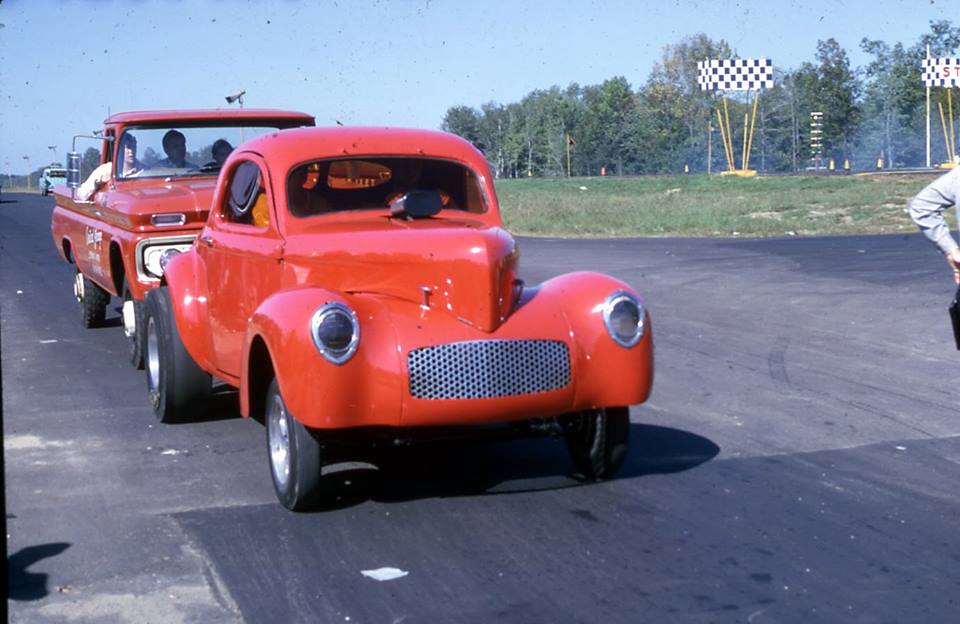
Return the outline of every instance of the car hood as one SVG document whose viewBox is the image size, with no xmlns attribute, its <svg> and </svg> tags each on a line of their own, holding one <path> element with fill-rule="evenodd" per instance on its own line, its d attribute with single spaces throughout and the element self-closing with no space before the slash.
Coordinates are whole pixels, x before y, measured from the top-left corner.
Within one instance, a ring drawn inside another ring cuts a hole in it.
<svg viewBox="0 0 960 624">
<path fill-rule="evenodd" d="M 492 332 L 507 318 L 514 304 L 517 290 L 516 273 L 519 254 L 514 239 L 504 229 L 469 222 L 434 219 L 407 221 L 381 219 L 364 226 L 308 229 L 286 240 L 284 256 L 287 268 L 298 285 L 317 285 L 343 292 L 376 294 L 398 298 L 418 304 L 423 314 L 436 312 L 446 314 L 486 332 Z"/>
<path fill-rule="evenodd" d="M 138 181 L 126 184 L 105 195 L 103 207 L 108 211 L 109 215 L 126 222 L 133 227 L 140 226 L 151 227 L 151 215 L 165 213 L 184 213 L 188 224 L 201 224 L 206 221 L 216 183 L 216 179 L 180 180 L 167 182 L 162 179 L 154 181 Z"/>
</svg>

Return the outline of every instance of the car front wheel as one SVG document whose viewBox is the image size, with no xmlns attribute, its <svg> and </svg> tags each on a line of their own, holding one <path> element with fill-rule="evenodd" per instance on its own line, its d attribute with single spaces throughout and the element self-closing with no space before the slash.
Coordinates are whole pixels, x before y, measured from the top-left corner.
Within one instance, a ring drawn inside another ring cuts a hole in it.
<svg viewBox="0 0 960 624">
<path fill-rule="evenodd" d="M 157 418 L 163 423 L 168 423 L 187 420 L 198 415 L 203 408 L 211 393 L 212 383 L 211 375 L 200 368 L 184 347 L 176 326 L 169 294 L 165 286 L 151 290 L 147 295 L 145 322 L 146 337 L 145 362 L 149 398 Z"/>
<path fill-rule="evenodd" d="M 612 407 L 589 410 L 570 415 L 564 419 L 564 437 L 572 460 L 579 471 L 589 480 L 611 478 L 622 465 L 626 458 L 628 450 L 630 424 L 628 407 Z"/>
<path fill-rule="evenodd" d="M 316 502 L 319 492 L 322 466 L 320 445 L 312 431 L 294 418 L 287 409 L 279 390 L 278 381 L 274 379 L 269 387 L 266 398 L 265 411 L 267 443 L 272 480 L 279 500 L 287 509 L 298 511 L 306 509 Z"/>
</svg>

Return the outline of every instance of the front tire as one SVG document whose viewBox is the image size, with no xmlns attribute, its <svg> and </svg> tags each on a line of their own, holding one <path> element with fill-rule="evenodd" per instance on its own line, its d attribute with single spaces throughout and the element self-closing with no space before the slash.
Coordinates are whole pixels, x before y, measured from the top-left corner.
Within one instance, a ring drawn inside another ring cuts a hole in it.
<svg viewBox="0 0 960 624">
<path fill-rule="evenodd" d="M 629 410 L 625 407 L 613 407 L 588 410 L 568 416 L 564 423 L 564 436 L 570 456 L 578 470 L 589 480 L 610 479 L 622 465 L 626 458 L 629 445 Z"/>
<path fill-rule="evenodd" d="M 183 421 L 199 415 L 211 393 L 212 383 L 211 375 L 201 369 L 186 350 L 179 335 L 169 294 L 165 286 L 149 291 L 146 298 L 145 333 L 145 364 L 149 399 L 159 422 L 166 423 Z"/>
<path fill-rule="evenodd" d="M 145 302 L 138 301 L 133 298 L 128 285 L 124 281 L 123 294 L 122 321 L 125 335 L 128 341 L 128 354 L 132 366 L 138 370 L 144 368 L 144 355 L 146 348 L 145 315 Z"/>
<path fill-rule="evenodd" d="M 81 307 L 81 323 L 84 328 L 92 328 L 101 326 L 105 319 L 106 309 L 110 299 L 110 294 L 94 282 L 78 271 L 75 277 L 74 294 Z"/>
<path fill-rule="evenodd" d="M 280 393 L 277 379 L 273 380 L 267 392 L 265 410 L 267 445 L 272 479 L 278 499 L 289 510 L 300 511 L 308 508 L 316 502 L 320 488 L 322 457 L 320 444 L 309 429 L 293 417 L 287 409 Z"/>
</svg>

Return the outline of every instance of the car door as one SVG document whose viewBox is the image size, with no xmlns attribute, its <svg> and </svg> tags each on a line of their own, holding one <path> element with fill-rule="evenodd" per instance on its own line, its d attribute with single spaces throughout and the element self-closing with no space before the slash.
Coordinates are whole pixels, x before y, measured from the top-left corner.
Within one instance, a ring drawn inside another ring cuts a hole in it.
<svg viewBox="0 0 960 624">
<path fill-rule="evenodd" d="M 251 156 L 234 164 L 227 173 L 227 184 L 225 191 L 212 208 L 212 215 L 198 240 L 198 250 L 205 260 L 208 289 L 208 305 L 214 366 L 228 377 L 239 378 L 243 343 L 249 319 L 262 301 L 280 287 L 283 241 L 277 228 L 272 192 L 264 162 Z"/>
</svg>

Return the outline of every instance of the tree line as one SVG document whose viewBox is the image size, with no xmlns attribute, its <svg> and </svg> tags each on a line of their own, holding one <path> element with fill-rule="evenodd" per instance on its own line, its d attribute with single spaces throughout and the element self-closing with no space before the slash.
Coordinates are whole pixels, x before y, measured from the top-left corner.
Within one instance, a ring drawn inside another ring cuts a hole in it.
<svg viewBox="0 0 960 624">
<path fill-rule="evenodd" d="M 701 33 L 665 47 L 646 83 L 636 89 L 622 76 L 613 77 L 598 85 L 554 87 L 532 91 L 518 102 L 454 106 L 447 110 L 441 128 L 464 137 L 484 152 L 496 177 L 546 176 L 627 175 L 714 171 L 727 168 L 715 111 L 722 101 L 716 93 L 702 91 L 696 81 L 698 60 L 736 58 L 736 52 L 724 40 L 716 41 Z M 960 47 L 960 30 L 947 21 L 932 21 L 930 30 L 909 46 L 864 38 L 859 47 L 871 59 L 864 67 L 852 68 L 847 52 L 833 38 L 818 41 L 814 59 L 793 70 L 774 70 L 775 86 L 762 92 L 756 115 L 749 167 L 768 172 L 802 171 L 812 165 L 810 112 L 822 111 L 822 165 L 833 159 L 838 169 L 847 161 L 853 169 L 873 169 L 882 158 L 883 167 L 913 167 L 926 165 L 926 95 L 922 80 L 922 61 L 929 45 L 931 57 L 950 56 Z M 937 102 L 943 101 L 946 112 L 946 88 L 932 88 L 931 139 L 933 163 L 947 159 Z M 753 101 L 742 94 L 727 93 L 728 105 L 739 167 L 744 114 L 752 111 Z"/>
</svg>

